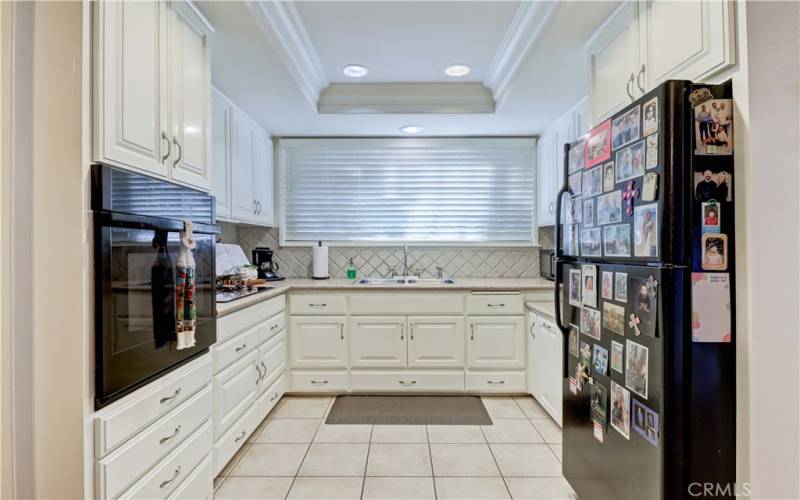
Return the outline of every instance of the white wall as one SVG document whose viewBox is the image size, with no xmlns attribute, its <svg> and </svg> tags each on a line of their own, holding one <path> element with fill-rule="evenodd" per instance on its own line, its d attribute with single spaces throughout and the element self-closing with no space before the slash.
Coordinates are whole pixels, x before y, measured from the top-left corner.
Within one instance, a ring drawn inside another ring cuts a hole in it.
<svg viewBox="0 0 800 500">
<path fill-rule="evenodd" d="M 736 168 L 734 179 L 737 201 L 737 285 L 738 483 L 749 483 L 751 497 L 755 499 L 800 498 L 800 336 L 798 327 L 800 268 L 800 152 L 797 147 L 800 136 L 800 2 L 741 2 L 739 6 L 740 70 L 733 78 L 737 114 L 736 131 Z"/>
</svg>

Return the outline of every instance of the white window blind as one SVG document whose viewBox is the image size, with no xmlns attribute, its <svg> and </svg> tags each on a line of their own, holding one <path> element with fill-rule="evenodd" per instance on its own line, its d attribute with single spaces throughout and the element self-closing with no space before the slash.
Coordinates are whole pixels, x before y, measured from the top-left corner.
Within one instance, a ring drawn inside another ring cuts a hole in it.
<svg viewBox="0 0 800 500">
<path fill-rule="evenodd" d="M 473 139 L 283 139 L 278 146 L 281 172 L 281 239 L 288 244 L 314 241 L 376 243 L 404 242 L 513 244 L 534 242 L 534 172 L 535 143 L 532 138 L 477 138 Z"/>
</svg>

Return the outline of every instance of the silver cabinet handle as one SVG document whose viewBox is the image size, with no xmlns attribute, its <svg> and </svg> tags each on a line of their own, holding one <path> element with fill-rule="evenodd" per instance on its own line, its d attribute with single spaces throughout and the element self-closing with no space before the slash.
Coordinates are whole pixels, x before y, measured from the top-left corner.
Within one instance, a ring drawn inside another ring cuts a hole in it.
<svg viewBox="0 0 800 500">
<path fill-rule="evenodd" d="M 313 384 L 318 385 L 323 385 L 328 384 L 328 380 L 316 381 L 318 380 L 313 380 L 309 381 Z"/>
<path fill-rule="evenodd" d="M 280 326 L 279 324 L 275 324 L 270 327 L 270 330 L 273 331 L 279 327 Z"/>
<path fill-rule="evenodd" d="M 262 211 L 262 205 L 260 201 L 258 200 L 256 200 L 257 208 L 257 215 L 260 215 Z"/>
<path fill-rule="evenodd" d="M 264 361 L 261 361 L 261 366 L 263 369 L 263 377 L 267 377 L 266 376 L 268 372 L 268 369 Z"/>
<path fill-rule="evenodd" d="M 166 133 L 167 132 L 162 131 L 161 136 L 162 140 L 165 140 L 167 145 L 166 152 L 162 157 L 161 159 L 161 163 L 164 164 L 167 160 L 171 154 L 171 146 L 172 144 L 169 138 Z"/>
<path fill-rule="evenodd" d="M 533 338 L 535 339 L 534 327 L 536 326 L 535 323 L 532 323 L 530 329 L 530 333 L 532 337 Z"/>
<path fill-rule="evenodd" d="M 181 472 L 181 466 L 177 466 L 179 467 L 175 470 L 172 478 L 168 480 L 166 480 L 160 483 L 159 488 L 163 488 L 173 482 L 177 479 Z"/>
<path fill-rule="evenodd" d="M 405 381 L 401 380 L 398 382 L 402 385 L 407 386 L 412 386 L 416 384 L 416 382 L 415 380 L 409 381 Z"/>
<path fill-rule="evenodd" d="M 645 73 L 645 66 L 646 65 L 642 64 L 641 68 L 636 78 L 636 83 L 641 92 L 644 93 L 646 90 L 644 86 L 641 82 L 641 77 L 643 77 Z"/>
<path fill-rule="evenodd" d="M 497 304 L 487 304 L 488 307 L 496 308 L 497 307 L 505 307 L 505 305 L 504 303 L 501 303 Z"/>
<path fill-rule="evenodd" d="M 239 436 L 233 441 L 238 442 L 246 436 L 246 431 L 243 430 Z"/>
<path fill-rule="evenodd" d="M 318 304 L 314 303 L 309 303 L 309 307 L 326 307 L 327 305 L 326 303 L 322 303 Z"/>
<path fill-rule="evenodd" d="M 180 433 L 182 427 L 183 426 L 179 425 L 174 429 L 174 431 L 171 435 L 164 437 L 159 440 L 159 444 L 163 444 L 168 441 L 169 441 L 174 438 Z"/>
<path fill-rule="evenodd" d="M 251 206 L 252 205 L 253 213 L 255 216 L 257 208 L 257 207 L 255 198 L 254 200 L 253 198 Z"/>
<path fill-rule="evenodd" d="M 506 381 L 502 380 L 497 381 L 487 380 L 487 383 L 491 385 L 501 385 L 505 383 L 505 382 Z"/>
<path fill-rule="evenodd" d="M 474 341 L 474 334 L 475 328 L 474 323 L 470 323 L 471 335 L 470 340 Z"/>
<path fill-rule="evenodd" d="M 341 340 L 344 340 L 344 324 L 342 323 L 340 323 L 340 336 Z"/>
<path fill-rule="evenodd" d="M 278 397 L 278 394 L 276 393 L 270 398 L 270 402 L 271 402 L 275 401 Z"/>
<path fill-rule="evenodd" d="M 547 323 L 543 323 L 543 325 L 547 330 L 552 331 L 552 327 Z"/>
<path fill-rule="evenodd" d="M 632 86 L 634 83 L 635 77 L 633 73 L 631 73 L 629 78 L 626 84 L 626 92 L 632 102 L 636 99 L 635 98 L 632 92 Z"/>
<path fill-rule="evenodd" d="M 160 403 L 163 404 L 176 398 L 181 392 L 181 388 L 179 387 L 171 396 L 163 397 L 160 399 Z"/>
<path fill-rule="evenodd" d="M 414 340 L 414 324 L 411 324 L 410 327 L 410 340 Z"/>
<path fill-rule="evenodd" d="M 259 384 L 261 381 L 263 377 L 263 375 L 261 371 L 261 368 L 257 363 L 256 368 L 258 372 L 257 384 Z"/>
<path fill-rule="evenodd" d="M 247 344 L 245 343 L 240 346 L 236 348 L 235 347 L 235 352 L 237 352 L 237 353 L 247 348 Z"/>
<path fill-rule="evenodd" d="M 400 329 L 400 340 L 404 340 L 404 325 L 400 324 L 399 323 Z"/>
<path fill-rule="evenodd" d="M 176 137 L 173 137 L 173 142 L 178 149 L 178 157 L 174 160 L 173 165 L 175 168 L 179 162 L 182 160 L 182 145 L 178 142 Z"/>
</svg>

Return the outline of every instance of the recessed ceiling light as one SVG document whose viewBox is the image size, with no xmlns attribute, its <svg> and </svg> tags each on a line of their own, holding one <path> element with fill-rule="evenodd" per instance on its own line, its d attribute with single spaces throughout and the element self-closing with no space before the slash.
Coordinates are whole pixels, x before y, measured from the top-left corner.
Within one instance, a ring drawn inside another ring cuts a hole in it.
<svg viewBox="0 0 800 500">
<path fill-rule="evenodd" d="M 423 128 L 418 126 L 408 125 L 404 126 L 399 129 L 400 131 L 406 134 L 415 134 L 419 133 L 423 131 Z"/>
<path fill-rule="evenodd" d="M 470 67 L 466 65 L 462 64 L 455 64 L 447 67 L 445 71 L 447 75 L 455 77 L 459 77 L 466 76 L 470 71 Z"/>
<path fill-rule="evenodd" d="M 342 67 L 342 70 L 345 75 L 352 78 L 359 78 L 363 77 L 367 74 L 368 70 L 366 66 L 355 64 L 350 64 Z"/>
</svg>

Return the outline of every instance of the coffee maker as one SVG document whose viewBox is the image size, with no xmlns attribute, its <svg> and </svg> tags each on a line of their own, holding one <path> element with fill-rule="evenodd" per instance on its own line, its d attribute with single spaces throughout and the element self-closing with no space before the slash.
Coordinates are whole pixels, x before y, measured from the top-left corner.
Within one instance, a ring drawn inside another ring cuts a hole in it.
<svg viewBox="0 0 800 500">
<path fill-rule="evenodd" d="M 267 280 L 268 281 L 278 281 L 286 279 L 278 274 L 279 265 L 272 260 L 274 251 L 267 247 L 257 247 L 252 250 L 252 257 L 254 266 L 257 268 L 258 274 L 258 278 Z"/>
</svg>

